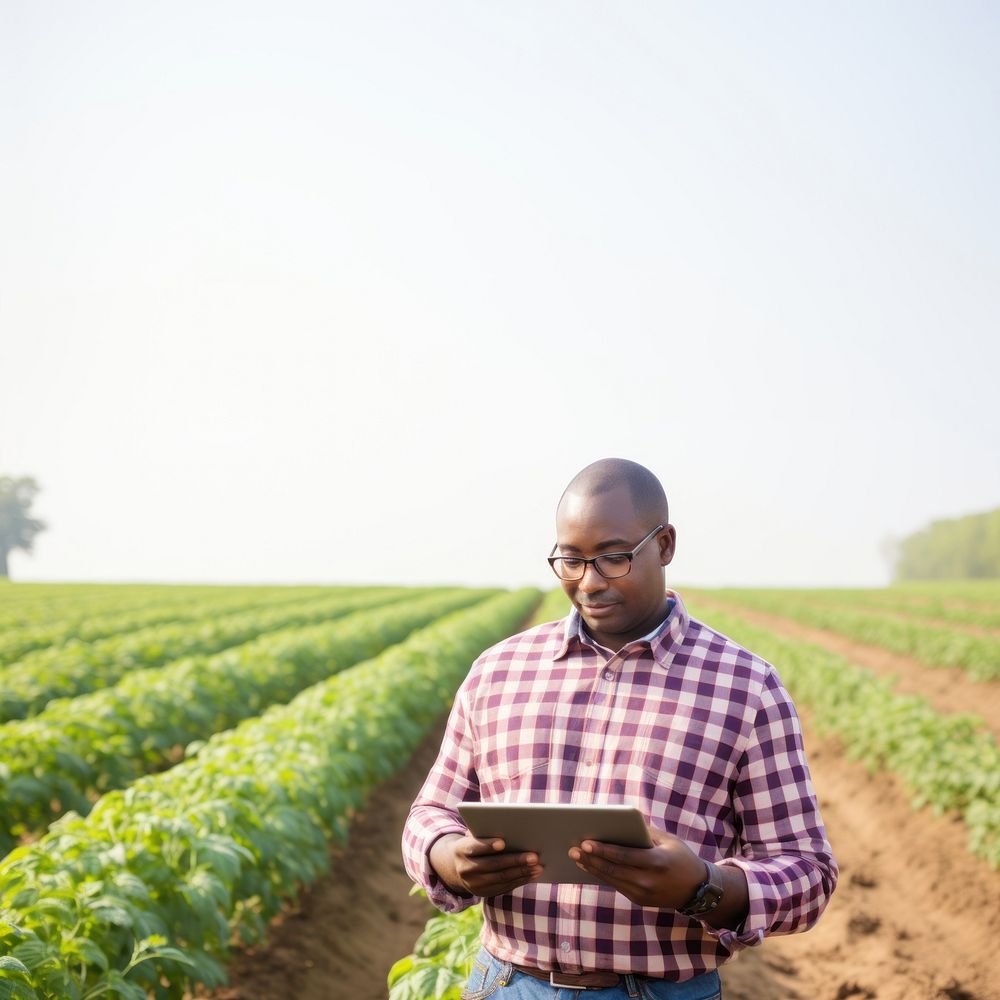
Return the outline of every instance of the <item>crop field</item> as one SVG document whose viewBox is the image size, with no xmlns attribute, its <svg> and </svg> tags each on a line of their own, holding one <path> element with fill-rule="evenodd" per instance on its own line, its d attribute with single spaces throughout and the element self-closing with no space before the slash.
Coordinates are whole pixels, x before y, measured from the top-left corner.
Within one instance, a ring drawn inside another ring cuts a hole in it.
<svg viewBox="0 0 1000 1000">
<path fill-rule="evenodd" d="M 0 1000 L 94 1000 L 99 997 L 242 1000 L 386 997 L 396 1000 L 457 996 L 480 929 L 478 909 L 444 918 L 410 890 L 399 855 L 400 832 L 410 803 L 433 760 L 453 693 L 480 650 L 535 621 L 554 620 L 568 610 L 561 592 L 385 587 L 210 587 L 2 584 L 0 605 Z M 679 590 L 693 615 L 774 663 L 800 709 L 814 782 L 842 877 L 829 910 L 809 934 L 767 940 L 724 968 L 726 1000 L 843 1000 L 847 998 L 985 1000 L 1000 998 L 993 947 L 1000 930 L 1000 584 L 905 585 L 877 590 Z"/>
</svg>

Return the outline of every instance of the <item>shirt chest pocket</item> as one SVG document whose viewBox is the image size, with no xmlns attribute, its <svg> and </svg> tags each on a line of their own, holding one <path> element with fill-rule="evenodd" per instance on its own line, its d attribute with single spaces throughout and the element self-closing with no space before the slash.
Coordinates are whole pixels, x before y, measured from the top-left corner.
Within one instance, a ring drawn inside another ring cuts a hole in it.
<svg viewBox="0 0 1000 1000">
<path fill-rule="evenodd" d="M 532 802 L 557 801 L 549 786 L 549 772 L 550 758 L 523 756 L 511 760 L 482 764 L 478 769 L 481 801 Z"/>
<path fill-rule="evenodd" d="M 478 727 L 480 734 L 476 766 L 482 801 L 534 802 L 558 801 L 560 760 L 565 756 L 553 743 L 555 713 L 543 703 L 513 706 L 502 726 L 491 718 Z M 556 780 L 555 788 L 549 788 L 550 764 Z"/>
</svg>

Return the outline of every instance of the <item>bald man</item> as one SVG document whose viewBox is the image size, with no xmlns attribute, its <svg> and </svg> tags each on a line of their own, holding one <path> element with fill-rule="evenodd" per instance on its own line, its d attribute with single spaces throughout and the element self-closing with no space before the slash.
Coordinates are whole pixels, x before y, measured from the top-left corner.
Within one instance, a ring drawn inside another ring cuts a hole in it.
<svg viewBox="0 0 1000 1000">
<path fill-rule="evenodd" d="M 819 918 L 836 884 L 837 870 L 818 811 L 794 707 L 773 666 L 687 614 L 679 594 L 665 588 L 665 569 L 673 558 L 676 540 L 663 487 L 647 468 L 625 459 L 605 459 L 588 466 L 571 479 L 556 508 L 556 543 L 547 558 L 574 608 L 565 620 L 536 627 L 494 646 L 479 657 L 456 696 L 438 759 L 411 809 L 402 838 L 406 870 L 441 910 L 454 911 L 484 901 L 484 937 L 465 996 L 556 1000 L 558 989 L 593 990 L 595 1000 L 635 996 L 697 1000 L 722 996 L 717 968 L 741 948 L 757 944 L 768 935 L 806 930 Z M 569 857 L 601 884 L 547 883 L 536 853 L 507 851 L 503 840 L 481 841 L 470 834 L 457 812 L 458 802 L 483 801 L 630 804 L 641 809 L 654 847 L 628 848 L 586 840 Z"/>
</svg>

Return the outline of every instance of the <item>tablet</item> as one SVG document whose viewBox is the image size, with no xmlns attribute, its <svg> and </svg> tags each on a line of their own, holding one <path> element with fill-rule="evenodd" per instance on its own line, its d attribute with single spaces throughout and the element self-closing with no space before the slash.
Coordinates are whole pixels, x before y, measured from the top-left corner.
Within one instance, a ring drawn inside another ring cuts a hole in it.
<svg viewBox="0 0 1000 1000">
<path fill-rule="evenodd" d="M 567 853 L 570 847 L 589 839 L 631 847 L 653 847 L 642 814 L 637 808 L 625 805 L 598 805 L 523 803 L 468 802 L 458 804 L 458 810 L 472 834 L 481 840 L 499 836 L 504 839 L 507 851 L 532 851 L 538 854 L 544 870 L 537 882 L 607 884 L 577 867 Z"/>
</svg>

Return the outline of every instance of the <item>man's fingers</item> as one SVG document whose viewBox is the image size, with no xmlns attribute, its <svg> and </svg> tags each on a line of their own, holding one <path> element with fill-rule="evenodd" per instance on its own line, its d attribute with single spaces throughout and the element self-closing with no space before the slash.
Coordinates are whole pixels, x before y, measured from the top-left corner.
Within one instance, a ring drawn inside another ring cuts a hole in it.
<svg viewBox="0 0 1000 1000">
<path fill-rule="evenodd" d="M 484 840 L 470 839 L 456 851 L 456 871 L 469 891 L 479 896 L 491 896 L 507 892 L 536 878 L 542 871 L 536 852 L 503 852 L 504 842 L 500 839 Z"/>
<path fill-rule="evenodd" d="M 590 841 L 584 841 L 579 848 L 575 847 L 570 849 L 569 854 L 579 868 L 592 874 L 622 891 L 645 886 L 649 870 L 648 865 L 640 867 L 628 863 L 636 853 L 643 853 L 643 849 L 632 849 Z M 647 854 L 639 860 L 648 860 Z"/>
<path fill-rule="evenodd" d="M 462 846 L 461 852 L 469 856 L 489 855 L 504 851 L 506 844 L 501 838 L 478 839 L 471 837 L 466 838 L 466 845 Z"/>
<path fill-rule="evenodd" d="M 581 852 L 590 857 L 598 857 L 619 865 L 623 865 L 633 868 L 643 868 L 648 867 L 651 860 L 650 849 L 646 848 L 631 848 L 618 845 L 586 840 L 581 845 Z"/>
<path fill-rule="evenodd" d="M 516 877 L 501 881 L 494 879 L 476 884 L 473 890 L 476 895 L 486 898 L 510 892 L 536 879 L 541 873 L 542 869 L 538 866 L 529 874 L 522 874 Z"/>
<path fill-rule="evenodd" d="M 479 839 L 469 836 L 455 843 L 455 852 L 457 857 L 467 859 L 477 865 L 484 865 L 489 870 L 495 870 L 498 862 L 500 866 L 517 863 L 524 864 L 536 864 L 538 860 L 537 854 L 531 851 L 505 852 L 506 843 L 502 838 L 491 838 Z"/>
<path fill-rule="evenodd" d="M 543 871 L 542 866 L 537 864 L 511 866 L 503 869 L 488 871 L 478 867 L 465 876 L 466 883 L 474 894 L 481 896 L 492 896 L 506 892 L 537 879 Z"/>
<path fill-rule="evenodd" d="M 503 838 L 475 838 L 469 835 L 454 843 L 455 870 L 465 888 L 477 896 L 488 897 L 508 892 L 537 878 L 542 872 L 538 854 L 530 851 L 506 852 Z"/>
<path fill-rule="evenodd" d="M 600 857 L 573 849 L 576 853 L 575 859 L 578 868 L 591 874 L 630 898 L 637 898 L 634 894 L 647 891 L 648 873 L 625 865 L 620 865 Z"/>
<path fill-rule="evenodd" d="M 488 873 L 497 873 L 510 869 L 517 869 L 533 867 L 538 865 L 538 855 L 531 853 L 502 853 L 489 856 L 469 856 L 461 866 L 473 870 Z"/>
<path fill-rule="evenodd" d="M 603 877 L 614 875 L 618 881 L 628 870 L 596 854 L 588 853 L 575 848 L 570 850 L 570 855 L 582 869 Z"/>
</svg>

